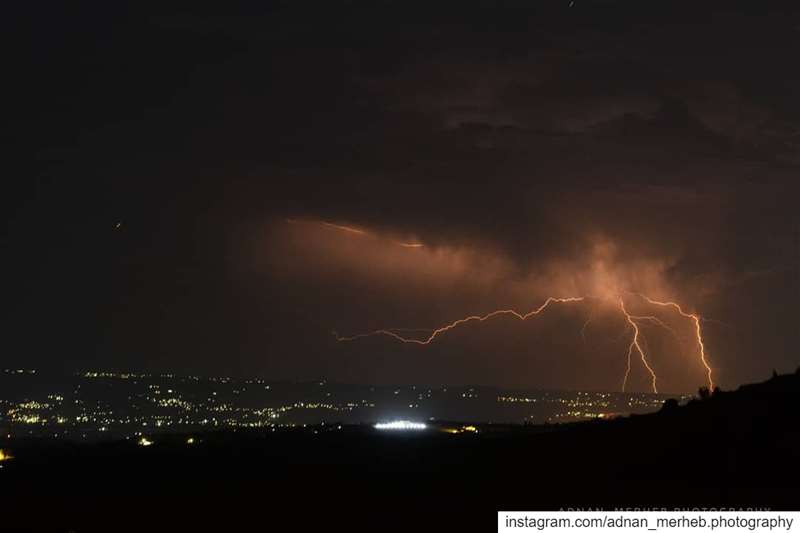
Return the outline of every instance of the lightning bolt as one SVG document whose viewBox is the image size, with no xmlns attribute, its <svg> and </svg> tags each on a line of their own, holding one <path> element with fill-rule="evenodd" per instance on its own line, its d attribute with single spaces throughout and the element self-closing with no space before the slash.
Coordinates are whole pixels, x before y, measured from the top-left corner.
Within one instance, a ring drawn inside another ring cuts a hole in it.
<svg viewBox="0 0 800 533">
<path fill-rule="evenodd" d="M 367 235 L 368 232 L 359 228 L 328 222 L 322 222 L 321 224 L 327 227 L 343 231 L 350 233 L 361 235 Z"/>
<path fill-rule="evenodd" d="M 678 303 L 670 301 L 658 301 L 640 293 L 635 293 L 640 297 L 649 303 L 653 305 L 664 307 L 669 307 L 674 309 L 682 316 L 691 320 L 694 325 L 696 339 L 698 346 L 701 361 L 706 370 L 709 390 L 713 392 L 714 384 L 712 374 L 712 369 L 708 363 L 702 334 L 701 321 L 701 317 L 694 313 L 688 313 L 684 311 Z"/>
<path fill-rule="evenodd" d="M 348 337 L 341 337 L 334 331 L 334 335 L 337 341 L 351 341 L 362 338 L 379 335 L 385 335 L 396 339 L 404 343 L 411 343 L 423 345 L 428 345 L 438 336 L 463 324 L 474 321 L 482 322 L 497 316 L 504 315 L 510 315 L 522 321 L 539 314 L 543 311 L 552 303 L 563 303 L 584 301 L 585 297 L 572 297 L 564 298 L 548 297 L 546 301 L 537 308 L 524 314 L 512 309 L 504 309 L 496 310 L 482 316 L 474 315 L 459 319 L 446 325 L 432 331 L 429 337 L 425 339 L 406 338 L 388 329 L 381 329 Z"/>
<path fill-rule="evenodd" d="M 522 321 L 538 315 L 555 303 L 583 302 L 592 296 L 577 296 L 575 297 L 549 297 L 538 307 L 524 314 L 513 309 L 499 309 L 483 315 L 473 315 L 461 318 L 435 329 L 407 328 L 385 328 L 349 336 L 340 336 L 336 331 L 332 332 L 338 342 L 348 342 L 374 336 L 387 336 L 403 343 L 422 345 L 428 345 L 441 335 L 462 325 L 472 322 L 483 322 L 501 315 L 508 315 Z M 631 369 L 633 352 L 637 352 L 643 365 L 651 377 L 651 386 L 654 393 L 658 393 L 657 384 L 657 375 L 648 360 L 646 347 L 643 347 L 644 339 L 639 327 L 639 322 L 650 322 L 667 330 L 680 340 L 676 331 L 658 317 L 650 315 L 633 315 L 627 311 L 623 298 L 618 296 L 618 306 L 633 334 L 627 350 L 627 363 L 622 382 L 622 391 L 625 391 Z M 706 370 L 710 390 L 713 390 L 712 370 L 708 363 L 700 322 L 704 319 L 697 314 L 685 312 L 678 303 L 670 301 L 658 301 L 640 293 L 633 293 L 652 305 L 674 308 L 679 315 L 692 321 L 699 349 L 701 361 Z M 399 332 L 430 331 L 430 335 L 424 338 L 406 337 Z M 585 343 L 585 331 L 594 316 L 592 312 L 581 328 L 581 335 Z"/>
<path fill-rule="evenodd" d="M 631 318 L 636 321 L 647 321 L 652 323 L 663 328 L 668 331 L 679 341 L 681 340 L 680 337 L 674 328 L 673 328 L 658 318 L 659 317 L 651 316 L 631 315 Z"/>
<path fill-rule="evenodd" d="M 631 357 L 634 347 L 638 352 L 643 364 L 651 375 L 652 381 L 652 388 L 654 393 L 658 393 L 657 386 L 657 378 L 654 371 L 647 361 L 646 356 L 639 339 L 640 333 L 638 325 L 632 315 L 629 314 L 625 307 L 623 299 L 620 296 L 619 301 L 620 309 L 633 330 L 633 336 L 628 348 L 627 359 L 627 370 L 623 379 L 622 390 L 624 393 L 631 366 Z"/>
<path fill-rule="evenodd" d="M 584 345 L 586 344 L 586 331 L 588 326 L 592 320 L 594 315 L 594 310 L 592 310 L 589 315 L 587 319 L 584 323 L 580 331 L 580 334 L 582 338 Z"/>
</svg>

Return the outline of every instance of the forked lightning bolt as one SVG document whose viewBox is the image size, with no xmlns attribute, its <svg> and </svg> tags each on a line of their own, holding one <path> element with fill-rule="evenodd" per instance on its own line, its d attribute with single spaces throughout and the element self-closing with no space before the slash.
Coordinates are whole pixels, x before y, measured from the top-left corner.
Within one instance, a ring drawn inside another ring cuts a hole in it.
<svg viewBox="0 0 800 533">
<path fill-rule="evenodd" d="M 708 362 L 705 350 L 705 346 L 702 334 L 701 323 L 701 317 L 697 314 L 685 312 L 677 302 L 667 301 L 660 301 L 654 300 L 644 294 L 638 293 L 636 294 L 651 304 L 664 307 L 670 307 L 676 310 L 680 315 L 693 321 L 697 343 L 699 348 L 700 359 L 707 373 L 709 391 L 714 391 L 714 384 L 712 376 L 712 370 Z"/>
<path fill-rule="evenodd" d="M 631 364 L 630 362 L 633 349 L 635 348 L 639 354 L 643 364 L 650 374 L 652 379 L 652 388 L 654 393 L 658 393 L 657 384 L 657 378 L 654 371 L 647 361 L 645 353 L 640 343 L 640 333 L 638 325 L 632 316 L 626 310 L 623 299 L 619 297 L 619 304 L 621 311 L 632 328 L 633 332 L 633 336 L 628 348 L 627 357 L 627 369 L 623 380 L 622 391 L 625 392 L 626 385 L 630 370 Z"/>
<path fill-rule="evenodd" d="M 563 303 L 582 302 L 593 297 L 587 296 L 575 297 L 549 297 L 538 307 L 526 313 L 510 309 L 499 309 L 484 315 L 473 315 L 462 318 L 435 329 L 414 329 L 392 328 L 382 329 L 350 336 L 340 336 L 335 330 L 333 333 L 337 341 L 347 342 L 374 336 L 387 336 L 403 343 L 422 345 L 429 345 L 442 334 L 467 323 L 482 322 L 498 316 L 507 315 L 523 321 L 538 315 L 554 303 Z M 649 322 L 664 328 L 679 338 L 675 330 L 656 316 L 644 315 L 632 315 L 627 311 L 623 298 L 619 295 L 618 306 L 632 332 L 632 336 L 628 347 L 626 368 L 622 382 L 622 391 L 625 391 L 631 368 L 631 358 L 635 350 L 643 365 L 651 377 L 652 392 L 657 393 L 657 376 L 648 359 L 639 327 L 639 322 Z M 690 319 L 693 323 L 701 361 L 707 373 L 709 390 L 713 390 L 712 370 L 709 365 L 701 328 L 702 317 L 696 314 L 685 312 L 679 304 L 671 301 L 658 301 L 640 293 L 633 293 L 649 303 L 656 306 L 673 308 L 680 316 Z M 431 331 L 430 335 L 423 338 L 406 337 L 400 334 L 401 331 Z M 585 329 L 592 318 L 591 314 L 581 329 L 581 336 L 585 339 Z"/>
</svg>

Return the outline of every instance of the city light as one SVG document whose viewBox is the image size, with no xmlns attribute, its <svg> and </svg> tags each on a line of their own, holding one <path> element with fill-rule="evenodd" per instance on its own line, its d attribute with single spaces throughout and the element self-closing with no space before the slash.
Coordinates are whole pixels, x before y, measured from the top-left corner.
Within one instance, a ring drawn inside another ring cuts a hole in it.
<svg viewBox="0 0 800 533">
<path fill-rule="evenodd" d="M 403 420 L 394 421 L 383 423 L 376 423 L 374 426 L 375 429 L 382 430 L 423 430 L 427 428 L 426 424 L 422 423 Z"/>
<path fill-rule="evenodd" d="M 493 416 L 528 423 L 567 422 L 597 418 L 601 415 L 651 412 L 660 409 L 665 397 L 646 394 L 626 394 L 603 392 L 506 392 L 477 387 L 393 387 L 384 389 L 365 386 L 359 387 L 356 397 L 336 385 L 323 383 L 295 384 L 290 395 L 274 393 L 263 380 L 234 380 L 222 377 L 178 376 L 84 371 L 69 378 L 76 381 L 71 389 L 43 390 L 36 395 L 17 399 L 0 395 L 0 413 L 6 414 L 10 434 L 29 437 L 42 436 L 86 440 L 127 438 L 137 445 L 144 434 L 155 441 L 158 431 L 183 435 L 180 443 L 187 446 L 202 444 L 199 433 L 213 429 L 266 428 L 271 430 L 290 429 L 304 424 L 359 424 L 380 422 L 380 429 L 392 429 L 385 424 L 405 420 L 400 418 L 382 418 L 388 409 L 404 406 L 426 416 L 396 413 L 419 422 L 440 417 L 445 406 L 455 402 L 466 410 L 485 409 Z M 442 426 L 436 425 L 436 431 L 445 431 L 449 426 L 454 434 L 474 432 L 469 426 L 458 424 Z M 7 379 L 30 380 L 34 374 L 0 369 Z M 111 393 L 113 400 L 99 395 L 100 390 L 88 383 L 97 379 L 105 380 L 103 390 Z M 257 403 L 241 397 L 245 394 L 260 395 Z M 687 394 L 679 399 L 685 402 L 692 398 Z M 320 387 L 325 389 L 323 399 L 319 398 Z M 643 317 L 632 315 L 634 321 Z M 396 429 L 407 429 L 400 424 Z"/>
<path fill-rule="evenodd" d="M 0 462 L 7 461 L 13 459 L 13 457 L 9 451 L 8 450 L 0 449 Z"/>
<path fill-rule="evenodd" d="M 150 440 L 145 437 L 141 437 L 138 442 L 139 445 L 144 447 L 151 446 L 154 442 Z"/>
</svg>

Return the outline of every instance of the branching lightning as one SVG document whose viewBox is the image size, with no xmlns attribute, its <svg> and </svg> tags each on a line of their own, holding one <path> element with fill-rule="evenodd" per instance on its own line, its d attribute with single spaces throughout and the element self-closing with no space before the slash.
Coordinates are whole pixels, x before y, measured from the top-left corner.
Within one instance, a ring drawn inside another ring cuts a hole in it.
<svg viewBox="0 0 800 533">
<path fill-rule="evenodd" d="M 675 301 L 660 301 L 641 293 L 617 290 L 616 276 L 608 277 L 608 273 L 601 261 L 595 274 L 602 276 L 594 281 L 597 291 L 583 295 L 563 297 L 549 296 L 536 308 L 525 313 L 512 309 L 498 309 L 483 315 L 469 315 L 436 328 L 387 328 L 346 336 L 333 332 L 335 339 L 340 342 L 350 342 L 374 336 L 389 337 L 402 343 L 424 346 L 432 343 L 444 334 L 463 325 L 487 321 L 495 317 L 506 316 L 525 321 L 542 313 L 553 304 L 570 303 L 590 303 L 589 313 L 580 329 L 581 340 L 587 345 L 587 329 L 600 308 L 596 303 L 601 301 L 608 308 L 619 310 L 626 326 L 621 334 L 630 334 L 627 350 L 625 370 L 622 381 L 622 392 L 626 390 L 631 370 L 633 353 L 637 353 L 645 370 L 650 374 L 652 391 L 656 394 L 658 378 L 650 357 L 647 340 L 642 333 L 641 325 L 652 325 L 662 328 L 672 334 L 681 346 L 685 348 L 686 337 L 681 337 L 676 330 L 659 315 L 651 314 L 632 314 L 625 303 L 630 304 L 632 309 L 641 307 L 643 302 L 652 306 L 674 310 L 679 316 L 690 320 L 698 348 L 699 358 L 705 371 L 709 390 L 715 389 L 702 330 L 702 323 L 710 320 L 692 312 L 687 312 Z M 425 244 L 411 236 L 401 239 L 367 228 L 324 220 L 301 220 L 289 218 L 285 221 L 290 224 L 309 224 L 334 232 L 339 232 L 343 238 L 366 239 L 382 243 L 387 243 L 407 249 L 409 254 L 425 254 Z M 630 299 L 637 298 L 635 307 Z"/>
<path fill-rule="evenodd" d="M 645 352 L 640 343 L 640 333 L 638 325 L 633 316 L 628 313 L 625 307 L 623 299 L 620 296 L 619 301 L 620 309 L 627 321 L 631 326 L 634 333 L 628 348 L 627 359 L 627 370 L 623 380 L 622 391 L 625 392 L 628 377 L 630 370 L 630 361 L 633 349 L 635 348 L 639 354 L 642 362 L 644 366 L 650 374 L 652 379 L 652 388 L 654 393 L 658 393 L 657 384 L 657 378 L 654 371 L 647 361 Z"/>
<path fill-rule="evenodd" d="M 474 321 L 482 322 L 494 317 L 502 315 L 509 315 L 523 321 L 542 312 L 552 303 L 562 303 L 583 301 L 585 297 L 577 297 L 561 298 L 549 297 L 544 303 L 537 308 L 527 313 L 523 314 L 512 309 L 502 309 L 494 311 L 482 316 L 474 315 L 459 319 L 437 329 L 434 329 L 430 335 L 426 339 L 406 338 L 394 332 L 398 330 L 381 329 L 348 337 L 341 337 L 334 331 L 337 341 L 352 341 L 361 338 L 379 335 L 385 335 L 396 339 L 402 342 L 424 345 L 430 344 L 436 337 L 463 324 Z"/>
<path fill-rule="evenodd" d="M 682 316 L 693 321 L 701 361 L 706 370 L 709 390 L 714 390 L 714 384 L 712 374 L 712 370 L 708 363 L 705 351 L 705 346 L 702 334 L 701 324 L 701 317 L 697 314 L 685 312 L 677 302 L 667 301 L 660 301 L 654 300 L 644 294 L 638 293 L 636 294 L 651 304 L 663 307 L 670 307 L 676 310 Z"/>
<path fill-rule="evenodd" d="M 638 322 L 648 322 L 655 325 L 660 327 L 666 330 L 674 336 L 676 340 L 680 342 L 681 338 L 675 329 L 670 326 L 656 316 L 646 315 L 631 315 L 632 319 Z"/>
<path fill-rule="evenodd" d="M 483 315 L 471 315 L 457 320 L 435 329 L 403 328 L 386 328 L 349 336 L 340 336 L 336 331 L 332 332 L 338 342 L 348 342 L 372 336 L 386 336 L 406 344 L 428 345 L 443 334 L 460 326 L 473 322 L 483 322 L 498 316 L 510 316 L 522 321 L 537 316 L 547 309 L 551 304 L 581 302 L 596 298 L 591 296 L 559 297 L 550 296 L 540 306 L 526 313 L 510 309 L 499 309 Z M 634 315 L 628 312 L 623 297 L 618 295 L 617 305 L 632 333 L 626 356 L 626 366 L 622 381 L 622 391 L 625 392 L 632 365 L 632 358 L 634 351 L 638 354 L 643 366 L 651 376 L 651 387 L 654 393 L 658 393 L 656 372 L 648 360 L 648 350 L 640 329 L 640 322 L 646 322 L 664 328 L 680 340 L 676 330 L 655 315 Z M 651 305 L 672 308 L 681 316 L 691 320 L 699 350 L 700 360 L 706 371 L 709 389 L 713 390 L 712 370 L 708 362 L 701 326 L 702 317 L 693 313 L 688 313 L 677 303 L 670 301 L 658 301 L 640 293 L 633 293 Z M 427 337 L 420 338 L 405 336 L 399 332 L 430 331 Z M 581 337 L 586 341 L 585 334 L 588 325 L 594 317 L 594 311 L 592 311 L 580 330 Z"/>
</svg>

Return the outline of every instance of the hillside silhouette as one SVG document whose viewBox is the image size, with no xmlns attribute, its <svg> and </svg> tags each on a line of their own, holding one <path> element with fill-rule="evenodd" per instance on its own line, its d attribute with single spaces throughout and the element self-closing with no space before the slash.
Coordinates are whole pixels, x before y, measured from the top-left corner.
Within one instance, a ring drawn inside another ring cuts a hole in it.
<svg viewBox="0 0 800 533">
<path fill-rule="evenodd" d="M 154 445 L 142 448 L 131 441 L 96 444 L 76 444 L 39 440 L 5 442 L 17 456 L 0 471 L 4 492 L 4 528 L 38 526 L 77 531 L 97 528 L 151 530 L 221 530 L 252 525 L 261 530 L 280 523 L 301 530 L 311 526 L 345 526 L 347 530 L 426 529 L 438 525 L 464 529 L 494 530 L 497 510 L 555 510 L 563 508 L 769 508 L 775 510 L 796 510 L 800 468 L 799 374 L 779 376 L 729 392 L 715 391 L 681 406 L 671 400 L 657 413 L 573 424 L 540 426 L 481 425 L 477 432 L 445 433 L 446 422 L 419 434 L 380 434 L 368 426 L 310 427 L 276 432 L 236 431 L 192 435 L 195 444 L 187 445 L 187 435 L 154 436 Z"/>
</svg>

